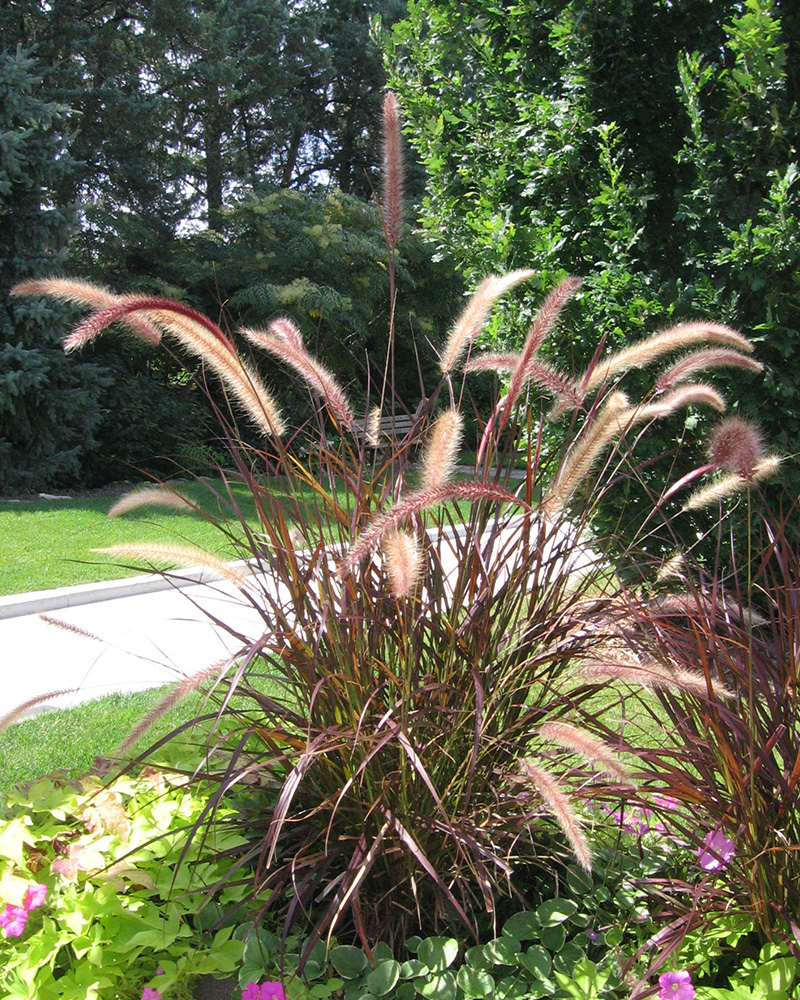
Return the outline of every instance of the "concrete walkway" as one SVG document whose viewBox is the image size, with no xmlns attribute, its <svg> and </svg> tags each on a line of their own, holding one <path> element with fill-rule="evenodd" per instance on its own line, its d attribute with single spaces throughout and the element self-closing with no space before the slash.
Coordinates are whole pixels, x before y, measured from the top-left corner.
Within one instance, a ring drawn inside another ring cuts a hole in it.
<svg viewBox="0 0 800 1000">
<path fill-rule="evenodd" d="M 203 580 L 202 571 L 181 571 L 167 577 L 154 575 L 0 598 L 0 659 L 3 683 L 0 687 L 0 718 L 32 699 L 48 696 L 25 714 L 49 708 L 61 708 L 118 691 L 137 691 L 181 680 L 225 659 L 242 644 L 215 620 L 226 623 L 227 628 L 253 639 L 263 634 L 265 624 L 257 609 L 267 593 L 275 594 L 275 581 L 260 574 L 250 576 L 247 588 L 257 606 L 253 606 L 231 583 Z M 596 556 L 561 524 L 549 536 L 545 546 L 577 572 L 596 564 Z M 521 519 L 510 518 L 491 544 L 507 552 L 499 561 L 508 568 L 519 548 Z M 458 548 L 450 531 L 439 537 L 439 560 L 447 581 L 458 572 Z M 500 585 L 505 573 L 499 573 L 494 584 Z"/>
<path fill-rule="evenodd" d="M 236 641 L 210 620 L 209 615 L 222 618 L 229 624 L 251 631 L 259 616 L 245 605 L 235 587 L 223 582 L 203 583 L 200 574 L 190 577 L 182 573 L 182 579 L 171 581 L 149 576 L 0 598 L 0 655 L 3 683 L 0 687 L 0 717 L 30 699 L 65 689 L 80 689 L 72 693 L 48 698 L 36 708 L 68 706 L 116 691 L 137 691 L 182 679 L 226 657 L 237 645 Z"/>
</svg>

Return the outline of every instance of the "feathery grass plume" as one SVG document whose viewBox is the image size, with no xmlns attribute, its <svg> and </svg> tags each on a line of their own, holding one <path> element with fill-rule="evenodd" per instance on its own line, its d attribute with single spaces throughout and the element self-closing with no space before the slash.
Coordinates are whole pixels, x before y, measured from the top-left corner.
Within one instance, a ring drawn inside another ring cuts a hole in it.
<svg viewBox="0 0 800 1000">
<path fill-rule="evenodd" d="M 670 579 L 683 577 L 686 563 L 683 553 L 678 552 L 662 564 L 657 573 L 656 578 L 657 582 L 662 582 Z"/>
<path fill-rule="evenodd" d="M 191 352 L 201 357 L 218 376 L 255 423 L 266 433 L 280 436 L 284 429 L 278 408 L 254 371 L 240 360 L 232 343 L 222 330 L 199 312 L 181 304 L 165 299 L 140 296 L 125 296 L 111 306 L 93 314 L 81 323 L 63 343 L 67 352 L 83 346 L 114 322 L 122 321 L 135 313 L 144 313 L 147 320 L 155 323 L 173 335 Z"/>
<path fill-rule="evenodd" d="M 683 510 L 697 510 L 729 497 L 745 489 L 748 485 L 771 477 L 776 474 L 782 460 L 780 456 L 772 455 L 765 458 L 758 462 L 749 478 L 745 478 L 737 473 L 732 473 L 720 479 L 706 487 L 693 493 L 687 500 L 684 506 Z"/>
<path fill-rule="evenodd" d="M 554 816 L 569 842 L 577 860 L 585 871 L 590 872 L 592 865 L 591 851 L 579 821 L 572 808 L 570 800 L 553 777 L 527 759 L 523 759 L 521 763 L 524 774 L 532 783 L 541 796 L 549 812 Z"/>
<path fill-rule="evenodd" d="M 492 306 L 498 298 L 517 285 L 531 278 L 535 272 L 528 269 L 514 271 L 502 276 L 493 275 L 488 277 L 481 282 L 452 328 L 442 353 L 439 367 L 444 375 L 450 374 L 457 366 L 464 352 L 482 330 Z"/>
<path fill-rule="evenodd" d="M 117 750 L 117 755 L 122 756 L 164 715 L 170 711 L 191 693 L 195 691 L 206 681 L 212 678 L 216 679 L 224 673 L 235 660 L 235 656 L 213 664 L 201 671 L 172 686 L 166 695 L 133 726 Z"/>
<path fill-rule="evenodd" d="M 282 318 L 271 322 L 266 332 L 250 329 L 242 329 L 241 333 L 254 345 L 262 348 L 290 366 L 301 376 L 312 391 L 322 398 L 339 426 L 351 431 L 355 422 L 354 414 L 346 395 L 331 372 L 308 353 L 302 341 L 301 333 L 289 319 Z"/>
<path fill-rule="evenodd" d="M 714 601 L 705 594 L 693 593 L 675 593 L 658 596 L 653 603 L 660 612 L 672 613 L 685 617 L 692 617 L 697 615 L 700 610 L 706 618 L 713 611 L 719 612 L 727 621 L 733 616 L 746 626 L 758 627 L 768 624 L 768 620 L 758 612 L 735 602 L 719 597 Z"/>
<path fill-rule="evenodd" d="M 603 451 L 624 428 L 630 412 L 628 396 L 618 390 L 610 395 L 590 424 L 584 426 L 582 433 L 576 445 L 569 454 L 554 481 L 549 486 L 542 505 L 545 515 L 549 517 L 565 507 L 580 484 L 586 477 Z"/>
<path fill-rule="evenodd" d="M 462 500 L 473 502 L 485 500 L 517 506 L 529 514 L 534 510 L 528 503 L 513 493 L 493 483 L 457 482 L 421 491 L 414 492 L 382 514 L 376 515 L 359 535 L 336 570 L 336 577 L 343 580 L 371 553 L 389 532 L 399 527 L 406 521 L 428 508 L 444 502 Z"/>
<path fill-rule="evenodd" d="M 536 364 L 535 357 L 564 307 L 581 286 L 581 281 L 574 277 L 568 277 L 558 284 L 548 295 L 536 315 L 521 353 L 519 364 L 512 374 L 505 400 L 505 413 L 503 424 L 523 389 L 532 376 L 532 368 Z"/>
<path fill-rule="evenodd" d="M 195 322 L 193 318 L 170 310 L 159 310 L 155 315 L 159 322 L 190 351 L 199 356 L 218 377 L 255 424 L 267 435 L 282 436 L 285 429 L 279 408 L 255 371 L 250 365 L 240 359 L 233 346 L 215 325 L 211 324 L 214 330 L 209 330 L 206 323 Z"/>
<path fill-rule="evenodd" d="M 65 695 L 77 693 L 79 689 L 75 688 L 54 690 L 34 697 L 16 706 L 10 711 L 0 718 L 0 732 L 2 732 L 15 722 L 24 717 L 26 713 L 45 704 L 51 699 Z"/>
<path fill-rule="evenodd" d="M 401 130 L 399 104 L 395 94 L 389 90 L 385 97 L 383 107 L 383 211 L 387 242 L 390 249 L 394 249 L 400 238 L 402 226 L 404 177 L 403 172 Z"/>
<path fill-rule="evenodd" d="M 64 621 L 63 619 L 55 618 L 45 613 L 39 613 L 37 617 L 44 623 L 60 629 L 92 640 L 99 643 L 104 643 L 103 639 L 89 630 L 70 622 Z"/>
<path fill-rule="evenodd" d="M 763 370 L 763 365 L 754 359 L 743 354 L 739 351 L 722 347 L 702 349 L 691 353 L 674 364 L 659 377 L 655 385 L 656 392 L 664 392 L 698 371 L 713 367 L 723 367 L 728 366 L 737 367 L 754 372 L 759 372 Z"/>
<path fill-rule="evenodd" d="M 227 580 L 241 590 L 245 585 L 245 574 L 207 552 L 194 547 L 152 543 L 126 543 L 99 549 L 91 549 L 94 553 L 108 555 L 121 559 L 129 559 L 156 564 L 166 564 L 187 567 L 198 567 L 209 570 L 218 576 Z"/>
<path fill-rule="evenodd" d="M 41 295 L 73 304 L 87 306 L 96 312 L 110 308 L 126 300 L 126 296 L 119 296 L 104 287 L 89 282 L 72 279 L 54 277 L 22 281 L 11 289 L 11 294 L 17 296 Z M 131 315 L 121 319 L 119 324 L 144 341 L 156 346 L 161 341 L 161 331 L 143 316 Z"/>
<path fill-rule="evenodd" d="M 726 403 L 722 396 L 713 388 L 704 384 L 692 384 L 674 390 L 663 398 L 657 403 L 631 408 L 626 416 L 631 424 L 643 422 L 652 419 L 657 419 L 671 415 L 677 410 L 690 405 L 707 405 L 722 413 L 726 408 Z"/>
<path fill-rule="evenodd" d="M 397 597 L 405 597 L 413 592 L 419 581 L 422 569 L 422 554 L 416 538 L 408 531 L 396 530 L 388 533 L 381 543 L 391 593 Z"/>
<path fill-rule="evenodd" d="M 752 480 L 759 462 L 764 458 L 764 449 L 763 438 L 759 430 L 752 422 L 736 417 L 732 417 L 718 423 L 709 436 L 708 452 L 711 460 L 715 466 L 735 472 L 746 480 Z"/>
<path fill-rule="evenodd" d="M 118 297 L 115 303 L 106 308 L 94 312 L 84 319 L 64 341 L 64 348 L 67 353 L 85 346 L 113 323 L 122 322 L 135 314 L 145 313 L 147 319 L 163 325 L 164 315 L 180 315 L 192 320 L 217 339 L 233 353 L 234 348 L 230 340 L 217 325 L 196 310 L 177 302 L 163 298 L 139 295 L 127 295 Z"/>
<path fill-rule="evenodd" d="M 663 688 L 683 691 L 702 698 L 708 698 L 708 683 L 705 675 L 682 669 L 671 669 L 651 660 L 628 663 L 596 658 L 586 658 L 581 663 L 577 672 L 584 678 L 591 681 L 604 680 L 626 683 L 647 689 L 657 690 Z M 720 681 L 713 678 L 710 681 L 712 693 L 718 700 L 733 700 L 734 694 Z"/>
<path fill-rule="evenodd" d="M 516 369 L 521 357 L 521 353 L 487 353 L 470 358 L 464 366 L 465 373 L 492 371 L 512 371 Z"/>
<path fill-rule="evenodd" d="M 449 409 L 437 417 L 431 430 L 421 469 L 420 490 L 425 491 L 443 485 L 450 480 L 454 470 L 461 445 L 463 426 L 463 417 L 456 409 Z"/>
<path fill-rule="evenodd" d="M 586 373 L 582 381 L 583 388 L 587 392 L 607 381 L 610 376 L 635 367 L 643 367 L 657 360 L 667 353 L 703 342 L 717 343 L 750 354 L 754 347 L 743 335 L 724 325 L 700 321 L 676 325 L 622 350 L 596 365 Z"/>
<path fill-rule="evenodd" d="M 143 507 L 160 506 L 182 511 L 195 511 L 195 505 L 190 499 L 178 492 L 163 486 L 154 485 L 131 491 L 118 499 L 108 511 L 107 517 L 118 517 Z"/>
<path fill-rule="evenodd" d="M 592 764 L 596 765 L 600 771 L 610 778 L 623 784 L 631 784 L 632 780 L 630 775 L 613 754 L 608 746 L 597 738 L 567 723 L 556 721 L 543 723 L 539 728 L 539 734 L 544 739 L 576 753 Z"/>
<path fill-rule="evenodd" d="M 381 408 L 376 406 L 371 408 L 365 423 L 365 432 L 364 439 L 366 444 L 372 447 L 377 447 L 380 443 Z"/>
</svg>

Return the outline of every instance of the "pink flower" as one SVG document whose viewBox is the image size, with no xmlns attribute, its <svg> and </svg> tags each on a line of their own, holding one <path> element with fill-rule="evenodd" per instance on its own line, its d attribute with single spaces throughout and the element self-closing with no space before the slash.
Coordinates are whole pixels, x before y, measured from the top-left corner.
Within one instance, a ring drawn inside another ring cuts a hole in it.
<svg viewBox="0 0 800 1000">
<path fill-rule="evenodd" d="M 724 836 L 720 830 L 707 835 L 703 845 L 699 851 L 699 865 L 705 871 L 711 872 L 725 868 L 735 853 L 733 842 Z"/>
<path fill-rule="evenodd" d="M 4 908 L 0 913 L 0 926 L 2 927 L 7 938 L 20 936 L 24 930 L 28 914 L 26 908 L 15 906 L 7 903 Z"/>
<path fill-rule="evenodd" d="M 32 884 L 27 889 L 24 896 L 22 906 L 27 911 L 38 908 L 44 903 L 47 893 L 47 886 L 43 884 Z"/>
<path fill-rule="evenodd" d="M 271 981 L 261 984 L 260 990 L 260 1000 L 287 1000 L 285 992 L 282 983 L 278 981 Z"/>
<path fill-rule="evenodd" d="M 695 990 L 691 982 L 691 977 L 687 970 L 662 974 L 659 978 L 659 987 L 658 994 L 659 1000 L 694 1000 Z"/>
<path fill-rule="evenodd" d="M 157 990 L 147 987 L 145 987 L 142 994 L 141 1000 L 162 1000 L 161 995 Z"/>
<path fill-rule="evenodd" d="M 660 808 L 666 811 L 676 811 L 678 808 L 678 802 L 674 797 L 663 795 L 655 795 L 653 798 L 653 802 Z"/>
<path fill-rule="evenodd" d="M 253 982 L 249 983 L 242 993 L 242 1000 L 287 1000 L 285 992 L 282 983 L 278 981 L 271 981 L 259 985 Z"/>
</svg>

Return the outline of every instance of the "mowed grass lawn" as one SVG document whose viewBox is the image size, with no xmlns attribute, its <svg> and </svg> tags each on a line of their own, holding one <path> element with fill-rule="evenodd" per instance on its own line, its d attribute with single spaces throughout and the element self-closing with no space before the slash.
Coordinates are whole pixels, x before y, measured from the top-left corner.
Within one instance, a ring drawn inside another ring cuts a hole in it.
<svg viewBox="0 0 800 1000">
<path fill-rule="evenodd" d="M 239 558 L 222 532 L 190 509 L 185 512 L 155 507 L 113 518 L 106 516 L 117 497 L 104 496 L 64 500 L 0 501 L 0 594 L 5 595 L 133 576 L 135 571 L 91 550 L 124 543 L 157 542 L 198 546 L 221 558 Z M 237 523 L 229 509 L 214 495 L 214 490 L 225 499 L 227 492 L 220 479 L 174 484 L 176 488 L 215 518 L 229 521 L 232 527 Z M 250 492 L 234 484 L 232 490 L 236 503 L 250 524 L 257 526 L 255 507 Z"/>
</svg>

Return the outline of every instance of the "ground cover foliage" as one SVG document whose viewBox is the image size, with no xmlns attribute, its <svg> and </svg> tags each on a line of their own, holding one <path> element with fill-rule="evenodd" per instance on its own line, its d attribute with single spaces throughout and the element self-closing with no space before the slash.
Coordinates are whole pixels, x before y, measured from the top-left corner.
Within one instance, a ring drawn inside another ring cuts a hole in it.
<svg viewBox="0 0 800 1000">
<path fill-rule="evenodd" d="M 752 501 L 781 464 L 754 427 L 738 417 L 719 418 L 705 453 L 696 448 L 687 475 L 675 476 L 672 450 L 660 456 L 662 483 L 639 535 L 606 534 L 594 514 L 640 470 L 636 453 L 656 428 L 682 423 L 687 406 L 722 412 L 726 399 L 702 379 L 708 369 L 761 370 L 749 340 L 729 327 L 700 319 L 655 332 L 618 352 L 599 349 L 586 366 L 568 369 L 542 359 L 540 351 L 581 286 L 567 277 L 543 296 L 520 352 L 480 353 L 474 347 L 495 306 L 534 277 L 527 269 L 485 278 L 438 347 L 438 377 L 409 402 L 396 392 L 395 250 L 403 228 L 398 107 L 390 94 L 384 108 L 386 177 L 381 206 L 389 280 L 387 351 L 368 368 L 367 393 L 357 406 L 287 317 L 233 336 L 192 308 L 157 296 L 113 294 L 67 278 L 25 282 L 15 294 L 51 297 L 90 309 L 64 343 L 82 348 L 114 323 L 153 348 L 173 341 L 203 361 L 202 385 L 219 382 L 212 395 L 231 479 L 246 486 L 257 512 L 257 527 L 242 521 L 238 538 L 256 573 L 246 578 L 192 546 L 170 548 L 173 562 L 213 565 L 260 618 L 235 655 L 177 686 L 134 729 L 121 752 L 188 693 L 205 692 L 206 709 L 136 760 L 147 764 L 191 740 L 191 763 L 172 754 L 174 770 L 209 790 L 204 806 L 188 830 L 187 850 L 233 836 L 217 888 L 248 886 L 242 935 L 251 942 L 245 968 L 265 972 L 273 952 L 313 971 L 334 934 L 367 957 L 346 962 L 351 995 L 441 996 L 530 995 L 507 970 L 527 968 L 549 995 L 593 996 L 622 989 L 678 957 L 722 992 L 735 980 L 748 990 L 771 961 L 783 990 L 795 974 L 798 945 L 791 887 L 779 879 L 781 856 L 796 851 L 794 827 L 774 823 L 797 811 L 792 715 L 768 732 L 770 703 L 793 698 L 795 611 L 774 581 L 795 572 L 787 525 L 795 509 L 761 529 L 755 517 L 741 558 L 704 577 L 676 522 L 690 509 L 710 509 L 724 539 L 732 497 Z M 636 880 L 626 875 L 600 930 L 570 922 L 581 906 L 563 901 L 610 865 L 604 833 L 633 834 Z M 656 749 L 632 745 L 603 695 L 616 686 L 657 692 L 675 726 Z M 487 371 L 503 373 L 502 388 L 478 426 L 474 472 L 466 481 L 453 477 L 474 378 Z M 308 417 L 283 412 L 259 375 L 259 351 L 278 361 L 309 390 Z M 164 484 L 125 499 L 125 510 L 187 505 L 180 492 Z M 168 552 L 145 541 L 108 552 L 149 565 Z M 723 971 L 725 951 L 746 938 L 753 965 Z M 663 838 L 672 868 L 646 860 L 649 834 Z M 461 940 L 479 949 L 457 975 L 449 971 Z M 684 972 L 663 972 L 662 995 L 676 995 Z M 410 417 L 399 434 L 380 432 L 380 418 Z M 720 872 L 722 892 L 695 877 Z M 703 917 L 713 917 L 712 932 L 694 933 Z M 520 452 L 526 459 L 521 480 L 512 476 Z M 577 942 L 588 930 L 594 958 Z M 618 938 L 621 908 L 631 917 Z M 776 828 L 787 842 L 763 839 Z"/>
</svg>

